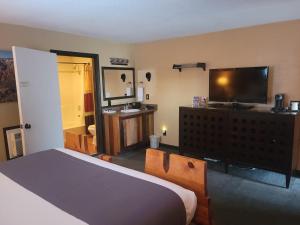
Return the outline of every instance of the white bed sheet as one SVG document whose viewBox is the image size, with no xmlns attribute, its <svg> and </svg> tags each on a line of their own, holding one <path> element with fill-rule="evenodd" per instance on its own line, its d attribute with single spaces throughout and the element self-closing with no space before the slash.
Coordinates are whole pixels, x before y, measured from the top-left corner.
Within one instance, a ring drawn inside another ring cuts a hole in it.
<svg viewBox="0 0 300 225">
<path fill-rule="evenodd" d="M 25 224 L 38 225 L 42 224 L 46 225 L 50 224 L 79 225 L 87 224 L 86 223 L 74 217 L 34 194 L 0 173 L 0 184 L 1 188 L 0 195 L 0 200 L 2 204 L 0 204 L 0 224 L 13 225 Z M 123 167 L 94 158 L 75 151 L 62 148 L 56 150 L 58 150 L 64 153 L 99 166 L 113 170 L 131 176 L 157 184 L 163 186 L 176 193 L 182 200 L 186 209 L 187 221 L 189 225 L 195 213 L 197 203 L 197 199 L 195 193 L 175 184 L 147 174 Z M 30 205 L 30 207 L 26 207 L 26 205 Z"/>
</svg>

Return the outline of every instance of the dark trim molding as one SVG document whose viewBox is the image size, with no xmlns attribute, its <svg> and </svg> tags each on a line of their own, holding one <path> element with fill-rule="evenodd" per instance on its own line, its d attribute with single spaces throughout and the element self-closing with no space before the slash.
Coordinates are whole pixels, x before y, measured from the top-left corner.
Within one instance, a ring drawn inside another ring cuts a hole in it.
<svg viewBox="0 0 300 225">
<path fill-rule="evenodd" d="M 87 53 L 75 52 L 68 51 L 56 50 L 51 49 L 50 52 L 55 53 L 60 56 L 66 56 L 79 57 L 92 58 L 93 60 L 94 89 L 95 109 L 95 118 L 96 128 L 97 148 L 97 152 L 100 153 L 105 153 L 104 146 L 104 134 L 103 117 L 102 113 L 101 92 L 100 68 L 99 58 L 98 54 Z"/>
<path fill-rule="evenodd" d="M 66 56 L 79 57 L 94 58 L 95 56 L 99 56 L 98 54 L 90 53 L 86 53 L 78 52 L 68 51 L 58 50 L 50 49 L 50 52 L 53 53 L 54 53 L 61 56 Z"/>
<path fill-rule="evenodd" d="M 106 101 L 112 100 L 123 99 L 135 98 L 136 96 L 136 90 L 135 85 L 136 87 L 135 78 L 135 68 L 131 67 L 101 67 L 102 75 L 102 89 L 105 102 Z M 105 81 L 104 70 L 132 70 L 133 74 L 133 94 L 132 96 L 128 96 L 110 97 L 106 97 L 105 90 Z"/>
</svg>

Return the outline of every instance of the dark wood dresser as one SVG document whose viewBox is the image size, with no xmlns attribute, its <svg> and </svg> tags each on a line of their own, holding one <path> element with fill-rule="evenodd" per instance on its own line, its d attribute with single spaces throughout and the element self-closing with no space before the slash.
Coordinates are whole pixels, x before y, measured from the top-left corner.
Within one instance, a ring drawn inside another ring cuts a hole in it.
<svg viewBox="0 0 300 225">
<path fill-rule="evenodd" d="M 203 158 L 212 158 L 224 161 L 226 173 L 228 170 L 228 164 L 232 164 L 236 163 L 248 165 L 254 167 L 282 173 L 286 175 L 286 186 L 288 189 L 291 176 L 296 167 L 297 161 L 297 157 L 300 141 L 300 118 L 299 114 L 291 113 L 273 113 L 269 111 L 256 109 L 246 110 L 236 110 L 224 108 L 214 108 L 210 107 L 202 108 L 180 107 L 179 112 L 179 146 L 181 155 L 187 152 Z"/>
</svg>

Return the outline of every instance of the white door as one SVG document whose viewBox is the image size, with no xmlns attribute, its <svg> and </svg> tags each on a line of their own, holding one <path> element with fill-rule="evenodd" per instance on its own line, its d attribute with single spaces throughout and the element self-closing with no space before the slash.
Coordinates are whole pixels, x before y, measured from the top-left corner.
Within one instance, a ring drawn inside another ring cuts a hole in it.
<svg viewBox="0 0 300 225">
<path fill-rule="evenodd" d="M 13 47 L 13 55 L 16 79 L 20 120 L 22 127 L 23 146 L 25 155 L 57 147 L 63 147 L 63 135 L 61 114 L 59 88 L 56 58 L 56 54 L 42 51 L 18 47 Z"/>
</svg>

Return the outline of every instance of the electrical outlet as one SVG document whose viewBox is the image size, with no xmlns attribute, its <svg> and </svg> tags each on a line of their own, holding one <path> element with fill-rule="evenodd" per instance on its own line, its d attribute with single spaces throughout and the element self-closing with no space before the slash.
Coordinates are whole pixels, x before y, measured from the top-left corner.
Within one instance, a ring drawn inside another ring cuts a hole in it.
<svg viewBox="0 0 300 225">
<path fill-rule="evenodd" d="M 146 94 L 146 100 L 149 100 L 149 94 Z"/>
</svg>

